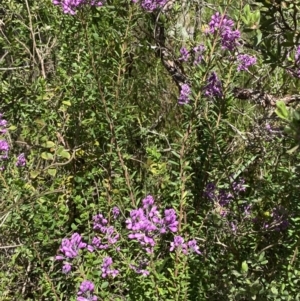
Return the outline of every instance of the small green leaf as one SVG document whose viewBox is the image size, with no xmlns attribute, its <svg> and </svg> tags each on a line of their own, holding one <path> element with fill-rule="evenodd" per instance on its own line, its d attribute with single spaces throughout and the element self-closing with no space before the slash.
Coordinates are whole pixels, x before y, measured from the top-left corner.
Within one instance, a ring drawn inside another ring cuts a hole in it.
<svg viewBox="0 0 300 301">
<path fill-rule="evenodd" d="M 257 47 L 260 43 L 262 39 L 262 33 L 258 28 L 256 31 L 256 45 Z"/>
<path fill-rule="evenodd" d="M 47 171 L 49 175 L 50 175 L 54 177 L 56 175 L 57 171 L 56 169 L 50 169 L 50 167 Z"/>
<path fill-rule="evenodd" d="M 11 125 L 8 129 L 9 131 L 13 131 L 17 129 L 17 127 L 13 125 Z"/>
<path fill-rule="evenodd" d="M 41 157 L 45 160 L 53 160 L 53 155 L 51 153 L 43 152 L 41 155 Z"/>
<path fill-rule="evenodd" d="M 247 273 L 248 271 L 248 265 L 246 261 L 243 261 L 241 266 L 241 270 L 243 273 Z"/>
<path fill-rule="evenodd" d="M 264 260 L 265 252 L 264 251 L 260 253 L 262 254 L 259 255 L 259 257 L 258 261 L 260 262 Z"/>
<path fill-rule="evenodd" d="M 278 295 L 278 291 L 276 287 L 271 287 L 271 291 L 274 295 Z"/>
<path fill-rule="evenodd" d="M 77 224 L 76 226 L 73 222 L 71 225 L 71 229 L 74 231 L 76 231 L 78 227 L 77 228 Z"/>
<path fill-rule="evenodd" d="M 31 170 L 30 172 L 30 176 L 33 180 L 34 179 L 41 173 L 39 171 L 35 170 Z"/>
<path fill-rule="evenodd" d="M 250 7 L 249 4 L 247 4 L 243 7 L 245 8 L 243 9 L 245 14 L 248 15 L 251 13 Z"/>
<path fill-rule="evenodd" d="M 60 152 L 59 156 L 60 156 L 69 160 L 70 158 L 71 157 L 69 152 L 65 150 L 61 152 Z"/>
<path fill-rule="evenodd" d="M 101 289 L 104 289 L 108 287 L 109 283 L 106 281 L 101 284 Z"/>
<path fill-rule="evenodd" d="M 69 101 L 62 101 L 63 104 L 67 106 L 71 106 L 71 102 Z"/>
<path fill-rule="evenodd" d="M 43 146 L 44 147 L 48 148 L 52 148 L 55 147 L 55 143 L 51 141 L 48 141 L 44 143 Z"/>
</svg>

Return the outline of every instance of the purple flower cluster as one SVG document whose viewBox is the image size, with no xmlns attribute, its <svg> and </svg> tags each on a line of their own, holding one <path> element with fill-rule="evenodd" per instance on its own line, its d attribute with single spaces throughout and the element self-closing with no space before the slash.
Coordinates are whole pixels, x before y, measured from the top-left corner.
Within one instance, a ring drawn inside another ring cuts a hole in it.
<svg viewBox="0 0 300 301">
<path fill-rule="evenodd" d="M 86 248 L 87 247 L 89 251 L 92 251 L 91 246 L 89 246 L 85 243 L 82 240 L 82 238 L 80 234 L 76 233 L 74 233 L 71 237 L 70 239 L 66 238 L 63 239 L 61 244 L 60 251 L 63 255 L 58 255 L 54 258 L 57 260 L 67 260 L 76 258 L 78 256 L 80 249 Z M 68 262 L 66 262 L 61 270 L 65 273 L 67 273 L 71 271 L 71 264 Z"/>
<path fill-rule="evenodd" d="M 205 49 L 204 45 L 199 45 L 193 48 L 193 50 L 195 55 L 194 64 L 195 65 L 196 65 L 200 64 L 203 58 L 203 53 L 205 50 Z"/>
<path fill-rule="evenodd" d="M 217 97 L 221 97 L 222 95 L 222 86 L 221 82 L 218 78 L 216 73 L 213 71 L 210 75 L 207 80 L 207 84 L 204 88 L 204 92 L 205 96 L 210 98 Z"/>
<path fill-rule="evenodd" d="M 278 232 L 286 230 L 288 228 L 289 224 L 287 211 L 281 206 L 276 207 L 278 208 L 274 208 L 269 216 L 269 220 L 268 221 L 263 223 L 263 228 L 266 229 L 273 229 Z M 252 221 L 257 222 L 260 220 L 257 218 L 256 218 Z"/>
<path fill-rule="evenodd" d="M 158 239 L 161 239 L 162 235 L 168 233 L 176 233 L 178 230 L 178 224 L 176 213 L 174 209 L 165 209 L 163 215 L 160 214 L 152 196 L 149 195 L 142 200 L 142 207 L 130 211 L 130 216 L 126 221 L 126 227 L 129 231 L 128 238 L 137 241 L 148 254 L 153 254 L 155 245 L 157 244 Z M 119 236 L 114 227 L 109 225 L 108 221 L 102 214 L 98 214 L 93 217 L 93 229 L 102 235 L 94 236 L 90 245 L 82 241 L 81 235 L 75 232 L 71 238 L 63 238 L 59 251 L 62 253 L 54 258 L 57 260 L 65 260 L 62 270 L 62 272 L 66 274 L 70 272 L 72 268 L 71 260 L 75 258 L 79 255 L 80 250 L 85 248 L 92 253 L 96 250 L 106 250 L 119 241 Z M 171 244 L 171 250 L 181 248 L 186 256 L 193 252 L 201 255 L 195 239 L 191 240 L 186 243 L 177 237 Z M 113 259 L 106 252 L 101 267 L 102 278 L 115 277 L 120 273 L 117 269 L 112 268 L 113 264 Z M 151 273 L 147 270 L 148 263 L 147 259 L 139 257 L 135 263 L 132 263 L 128 266 L 139 275 L 147 276 Z M 90 284 L 87 282 L 80 287 L 77 300 L 97 300 L 93 293 L 93 285 L 90 289 Z M 112 210 L 114 220 L 119 216 L 120 212 L 119 208 L 115 207 Z M 120 252 L 120 248 L 118 246 L 115 251 Z"/>
<path fill-rule="evenodd" d="M 145 10 L 149 12 L 151 12 L 159 8 L 161 8 L 165 6 L 168 0 L 141 0 L 140 3 L 141 7 Z M 139 0 L 131 0 L 135 3 L 139 2 Z"/>
<path fill-rule="evenodd" d="M 287 72 L 294 77 L 299 78 L 300 78 L 300 47 L 299 45 L 296 49 L 294 59 L 294 64 L 293 68 L 289 68 L 288 67 Z"/>
<path fill-rule="evenodd" d="M 3 160 L 8 158 L 8 154 L 10 147 L 7 141 L 5 140 L 0 140 L 0 150 L 1 156 L 0 154 L 0 159 Z"/>
<path fill-rule="evenodd" d="M 153 253 L 153 249 L 156 244 L 155 238 L 159 235 L 169 232 L 177 232 L 177 228 L 178 224 L 176 213 L 174 209 L 169 209 L 165 210 L 164 215 L 165 215 L 162 219 L 155 204 L 154 206 L 154 201 L 153 197 L 149 195 L 142 201 L 143 205 L 142 207 L 131 211 L 130 216 L 126 221 L 127 227 L 131 232 L 128 237 L 137 241 L 145 248 L 148 253 Z"/>
<path fill-rule="evenodd" d="M 283 207 L 279 206 L 281 207 L 274 208 L 272 212 L 271 216 L 276 225 L 275 231 L 283 231 L 287 229 L 289 225 L 289 220 L 288 222 L 287 214 L 286 210 Z"/>
<path fill-rule="evenodd" d="M 112 245 L 116 243 L 119 239 L 119 234 L 118 234 L 113 226 L 107 226 L 108 221 L 104 218 L 102 214 L 99 214 L 93 217 L 93 219 L 94 225 L 92 229 L 97 230 L 103 234 L 103 238 L 98 238 L 100 237 L 95 236 L 92 241 L 92 250 L 94 250 L 94 247 L 100 249 L 107 249 Z M 120 212 L 118 211 L 117 213 L 116 208 L 116 207 L 112 210 L 115 211 L 115 215 Z"/>
<path fill-rule="evenodd" d="M 5 134 L 7 131 L 7 121 L 1 117 L 3 117 L 3 116 L 2 112 L 1 114 L 0 112 L 0 134 Z"/>
<path fill-rule="evenodd" d="M 224 209 L 219 213 L 223 217 L 227 215 L 227 211 L 225 209 L 231 202 L 233 199 L 233 194 L 229 191 L 225 189 L 217 189 L 216 185 L 213 183 L 208 183 L 204 194 L 212 201 L 219 206 Z M 237 196 L 240 193 L 245 191 L 246 189 L 245 183 L 244 179 L 240 179 L 239 181 L 234 181 L 232 184 L 232 189 Z M 250 209 L 250 206 L 245 206 L 245 212 L 247 209 L 247 214 Z"/>
<path fill-rule="evenodd" d="M 222 48 L 228 50 L 232 51 L 235 47 L 239 45 L 238 40 L 240 37 L 240 31 L 238 30 L 233 30 L 234 22 L 224 15 L 222 15 L 218 12 L 212 16 L 210 21 L 209 24 L 209 33 L 213 34 L 217 33 L 220 35 Z"/>
<path fill-rule="evenodd" d="M 189 85 L 187 84 L 182 84 L 181 87 L 180 96 L 179 94 L 178 103 L 181 104 L 188 104 L 190 99 L 191 89 Z"/>
<path fill-rule="evenodd" d="M 238 180 L 240 181 L 235 181 L 232 183 L 232 187 L 234 191 L 234 192 L 238 194 L 238 193 L 246 191 L 245 181 L 242 177 L 241 179 Z"/>
<path fill-rule="evenodd" d="M 190 52 L 184 47 L 183 46 L 180 50 L 181 57 L 178 59 L 185 62 L 187 62 L 190 56 Z"/>
<path fill-rule="evenodd" d="M 251 56 L 246 54 L 241 54 L 237 56 L 237 59 L 239 64 L 237 70 L 240 71 L 247 71 L 249 67 L 255 64 L 257 60 L 255 56 Z"/>
<path fill-rule="evenodd" d="M 54 0 L 51 2 L 55 5 L 61 6 L 63 11 L 63 13 L 67 14 L 74 15 L 76 14 L 76 10 L 83 6 L 84 5 L 88 4 L 94 6 L 101 6 L 103 5 L 103 1 L 87 0 Z"/>
<path fill-rule="evenodd" d="M 295 53 L 295 63 L 298 65 L 300 62 L 300 46 L 298 46 Z"/>
<path fill-rule="evenodd" d="M 203 58 L 203 53 L 205 50 L 205 49 L 204 45 L 201 44 L 195 47 L 190 50 L 184 47 L 181 48 L 180 51 L 181 56 L 179 58 L 180 61 L 187 62 L 191 56 L 192 53 L 193 55 L 194 61 L 194 65 L 196 65 L 200 64 Z"/>
<path fill-rule="evenodd" d="M 79 288 L 79 290 L 77 294 L 77 301 L 96 301 L 98 300 L 97 296 L 93 295 L 94 290 L 94 286 L 93 282 L 86 280 L 82 282 Z"/>
<path fill-rule="evenodd" d="M 170 251 L 174 251 L 175 249 L 180 250 L 183 254 L 187 255 L 189 252 L 193 252 L 198 254 L 202 254 L 201 253 L 198 246 L 197 247 L 197 243 L 195 239 L 191 240 L 186 243 L 185 243 L 183 238 L 180 236 L 175 236 L 174 239 L 173 243 L 172 241 L 171 244 Z"/>
<path fill-rule="evenodd" d="M 6 140 L 2 139 L 0 139 L 0 160 L 4 160 L 8 159 L 8 154 L 10 149 L 10 145 L 9 144 Z M 3 115 L 4 114 L 0 113 L 0 135 L 5 135 L 7 132 L 7 126 L 8 122 L 4 119 L 3 120 Z M 26 164 L 26 159 L 24 153 L 21 153 L 17 158 L 16 166 L 18 167 L 27 165 Z M 3 170 L 4 168 L 2 165 L 0 169 Z"/>
<path fill-rule="evenodd" d="M 78 256 L 79 250 L 86 247 L 87 245 L 86 243 L 82 242 L 82 238 L 80 234 L 76 233 L 74 233 L 71 238 L 72 239 L 64 238 L 62 241 L 61 245 L 60 250 L 64 255 L 65 256 L 60 255 L 56 256 L 57 261 L 58 260 L 61 260 L 67 258 L 73 259 L 74 258 Z"/>
<path fill-rule="evenodd" d="M 18 167 L 22 167 L 26 165 L 26 159 L 24 153 L 21 153 L 17 158 L 16 166 Z"/>
<path fill-rule="evenodd" d="M 118 275 L 119 271 L 115 269 L 111 269 L 111 265 L 113 264 L 113 261 L 111 257 L 108 256 L 104 258 L 103 261 L 101 268 L 102 272 L 102 277 L 105 278 L 110 275 L 114 278 L 114 277 Z"/>
<path fill-rule="evenodd" d="M 10 147 L 7 141 L 5 140 L 0 140 L 0 160 L 4 160 L 8 158 L 8 154 Z M 4 134 L 7 133 L 7 122 L 4 118 L 3 120 L 3 114 L 0 113 L 0 134 Z"/>
<path fill-rule="evenodd" d="M 120 214 L 120 209 L 119 208 L 115 206 L 114 208 L 113 206 L 112 212 L 114 219 L 117 219 Z"/>
<path fill-rule="evenodd" d="M 144 276 L 148 276 L 150 273 L 146 268 L 148 264 L 148 261 L 146 260 L 141 260 L 143 259 L 139 260 L 138 264 L 130 264 L 130 268 L 136 272 L 138 274 L 140 274 Z"/>
</svg>

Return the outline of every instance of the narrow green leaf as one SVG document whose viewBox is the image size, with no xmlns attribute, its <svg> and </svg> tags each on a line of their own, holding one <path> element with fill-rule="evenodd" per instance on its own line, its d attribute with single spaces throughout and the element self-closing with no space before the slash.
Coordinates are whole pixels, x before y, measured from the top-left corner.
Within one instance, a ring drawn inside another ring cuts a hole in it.
<svg viewBox="0 0 300 301">
<path fill-rule="evenodd" d="M 277 101 L 276 104 L 277 109 L 275 110 L 275 114 L 276 113 L 279 118 L 280 116 L 280 118 L 288 121 L 289 113 L 285 104 L 283 101 Z"/>
<path fill-rule="evenodd" d="M 71 106 L 71 102 L 69 101 L 62 101 L 63 104 L 67 106 Z"/>
<path fill-rule="evenodd" d="M 295 152 L 299 147 L 299 145 L 297 145 L 291 149 L 286 152 L 289 154 L 291 154 Z"/>
</svg>

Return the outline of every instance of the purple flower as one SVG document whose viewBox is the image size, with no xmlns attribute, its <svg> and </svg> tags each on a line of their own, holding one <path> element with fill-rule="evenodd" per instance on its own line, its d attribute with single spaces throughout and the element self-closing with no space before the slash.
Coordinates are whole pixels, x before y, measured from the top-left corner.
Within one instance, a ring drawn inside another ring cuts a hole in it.
<svg viewBox="0 0 300 301">
<path fill-rule="evenodd" d="M 103 1 L 99 1 L 91 0 L 93 1 L 85 0 L 54 0 L 51 2 L 55 5 L 58 5 L 62 7 L 63 13 L 67 14 L 74 15 L 76 14 L 76 10 L 80 8 L 82 6 L 86 4 L 88 4 L 94 6 L 101 6 L 103 5 Z"/>
<path fill-rule="evenodd" d="M 234 26 L 234 22 L 226 17 L 227 16 L 222 15 L 221 16 L 219 12 L 216 12 L 214 15 L 213 14 L 209 23 L 210 33 L 214 33 L 222 29 L 231 28 Z"/>
<path fill-rule="evenodd" d="M 146 209 L 154 204 L 154 198 L 150 195 L 148 195 L 145 199 L 144 198 L 142 202 L 143 204 L 143 208 L 144 208 Z"/>
<path fill-rule="evenodd" d="M 209 29 L 210 34 L 215 34 L 216 32 L 220 35 L 222 48 L 225 49 L 232 51 L 239 43 L 238 44 L 238 40 L 240 37 L 240 32 L 237 30 L 233 30 L 232 27 L 234 26 L 234 22 L 224 15 L 220 15 L 219 11 L 211 17 L 209 24 L 210 31 Z"/>
<path fill-rule="evenodd" d="M 65 263 L 62 268 L 62 272 L 65 274 L 68 274 L 71 270 L 71 264 L 69 263 Z"/>
<path fill-rule="evenodd" d="M 150 273 L 146 268 L 148 265 L 148 261 L 146 260 L 139 260 L 138 265 L 135 264 L 131 264 L 129 265 L 131 269 L 132 269 L 138 274 L 140 274 L 144 276 L 145 277 L 149 275 Z"/>
<path fill-rule="evenodd" d="M 175 236 L 174 239 L 173 243 L 172 241 L 171 244 L 170 251 L 174 251 L 176 249 L 180 250 L 183 254 L 187 255 L 189 252 L 194 253 L 201 254 L 201 253 L 198 246 L 197 247 L 197 242 L 195 239 L 188 241 L 188 244 L 184 243 L 184 239 L 180 236 Z"/>
<path fill-rule="evenodd" d="M 88 245 L 87 244 L 82 242 L 82 238 L 80 234 L 76 233 L 74 233 L 71 238 L 71 239 L 64 238 L 62 241 L 61 245 L 60 250 L 64 255 L 65 256 L 60 255 L 56 256 L 56 260 L 61 260 L 65 258 L 69 258 L 72 259 L 78 256 L 78 254 L 79 250 L 86 247 Z"/>
<path fill-rule="evenodd" d="M 230 223 L 231 227 L 231 230 L 234 232 L 236 232 L 237 228 L 236 224 L 233 222 Z"/>
<path fill-rule="evenodd" d="M 1 112 L 0 115 L 0 134 L 5 134 L 7 131 L 6 126 L 7 128 L 7 121 L 4 119 L 2 119 L 3 114 Z"/>
<path fill-rule="evenodd" d="M 17 158 L 16 166 L 18 167 L 20 166 L 22 167 L 26 165 L 26 159 L 24 153 L 21 153 Z"/>
<path fill-rule="evenodd" d="M 273 220 L 273 221 L 276 225 L 275 231 L 283 231 L 287 229 L 289 225 L 289 222 L 287 218 L 287 211 L 281 206 L 278 207 L 273 209 L 271 216 Z"/>
<path fill-rule="evenodd" d="M 204 45 L 198 45 L 198 46 L 193 48 L 195 54 L 194 65 L 196 65 L 200 64 L 203 58 L 203 55 L 202 55 L 205 50 L 205 49 Z"/>
<path fill-rule="evenodd" d="M 182 84 L 181 87 L 180 96 L 179 94 L 178 103 L 181 104 L 185 104 L 189 103 L 190 98 L 191 90 L 190 86 L 187 84 Z"/>
<path fill-rule="evenodd" d="M 187 252 L 187 246 L 184 242 L 184 239 L 180 236 L 175 236 L 174 239 L 173 243 L 172 241 L 171 244 L 170 251 L 174 251 L 175 249 L 179 249 L 185 254 L 187 254 L 188 250 Z"/>
<path fill-rule="evenodd" d="M 201 253 L 198 246 L 197 247 L 197 242 L 194 238 L 193 240 L 190 240 L 187 244 L 190 251 L 198 254 L 202 254 Z"/>
<path fill-rule="evenodd" d="M 116 218 L 118 217 L 120 213 L 120 209 L 119 208 L 115 206 L 116 207 L 113 207 L 112 211 L 114 219 L 118 219 Z"/>
<path fill-rule="evenodd" d="M 168 0 L 141 0 L 140 3 L 141 7 L 145 10 L 149 12 L 151 12 L 159 8 L 161 8 L 166 4 Z M 139 1 L 137 0 L 131 0 L 135 3 L 137 3 Z"/>
<path fill-rule="evenodd" d="M 162 219 L 156 205 L 154 204 L 154 200 L 152 196 L 148 196 L 141 202 L 143 203 L 142 208 L 135 209 L 130 212 L 130 217 L 126 221 L 127 229 L 130 230 L 128 237 L 135 240 L 149 253 L 153 253 L 153 249 L 156 244 L 156 238 L 165 233 L 169 231 L 176 232 L 178 224 L 177 220 L 176 213 L 173 209 L 165 210 L 165 217 Z"/>
<path fill-rule="evenodd" d="M 295 60 L 294 64 L 295 64 L 294 68 L 288 68 L 286 69 L 288 73 L 294 77 L 299 78 L 300 78 L 300 72 L 299 68 L 300 62 L 300 46 L 297 46 L 295 53 L 294 60 Z"/>
<path fill-rule="evenodd" d="M 166 209 L 164 213 L 165 213 L 165 216 L 163 220 L 165 229 L 169 229 L 172 232 L 177 232 L 178 228 L 177 229 L 178 223 L 176 213 L 174 209 Z"/>
<path fill-rule="evenodd" d="M 222 48 L 225 49 L 232 51 L 237 45 L 239 45 L 237 41 L 240 37 L 240 32 L 237 30 L 233 31 L 228 29 L 229 30 L 225 30 L 221 35 L 222 40 L 221 41 Z"/>
<path fill-rule="evenodd" d="M 77 294 L 78 295 L 77 300 L 78 301 L 96 301 L 98 300 L 97 296 L 93 295 L 94 288 L 94 284 L 90 281 L 86 280 L 82 282 L 79 288 L 79 290 Z"/>
<path fill-rule="evenodd" d="M 94 226 L 93 227 L 94 230 L 100 230 L 100 232 L 105 233 L 106 233 L 107 227 L 108 226 L 106 226 L 108 222 L 107 219 L 104 218 L 102 214 L 99 214 L 93 217 Z"/>
<path fill-rule="evenodd" d="M 118 241 L 119 237 L 119 236 L 118 232 L 117 234 L 114 227 L 113 226 L 109 226 L 111 227 L 108 227 L 106 231 L 106 235 L 105 237 L 110 245 L 114 244 Z"/>
<path fill-rule="evenodd" d="M 233 182 L 232 187 L 235 193 L 238 193 L 246 191 L 245 181 L 244 179 L 241 179 L 238 181 Z"/>
<path fill-rule="evenodd" d="M 256 58 L 256 57 L 245 54 L 241 54 L 237 56 L 238 62 L 239 64 L 237 70 L 240 71 L 247 71 L 249 67 L 255 64 L 257 59 Z"/>
<path fill-rule="evenodd" d="M 220 191 L 219 189 L 218 199 L 219 205 L 223 207 L 227 205 L 232 201 L 233 197 L 233 195 L 229 192 L 228 192 L 223 189 L 221 189 Z"/>
<path fill-rule="evenodd" d="M 92 241 L 92 248 L 95 247 L 99 249 L 106 249 L 110 247 L 108 246 L 115 244 L 119 239 L 119 234 L 118 234 L 113 226 L 104 226 L 107 224 L 107 220 L 103 218 L 104 217 L 100 214 L 95 217 L 94 218 L 94 229 L 100 229 L 100 232 L 105 236 L 101 238 L 95 236 Z"/>
<path fill-rule="evenodd" d="M 244 213 L 246 217 L 249 217 L 251 213 L 251 207 L 252 207 L 250 203 L 249 205 L 245 205 L 243 209 L 244 209 Z"/>
<path fill-rule="evenodd" d="M 298 46 L 295 53 L 295 60 L 296 64 L 299 64 L 300 52 L 300 46 Z"/>
<path fill-rule="evenodd" d="M 0 140 L 0 152 L 2 152 L 2 155 L 0 155 L 0 159 L 6 159 L 8 158 L 8 154 L 10 147 L 7 141 L 5 140 Z"/>
<path fill-rule="evenodd" d="M 211 201 L 214 201 L 216 198 L 216 186 L 215 184 L 210 182 L 211 183 L 208 183 L 206 187 L 205 194 Z"/>
<path fill-rule="evenodd" d="M 183 46 L 180 50 L 181 57 L 178 59 L 184 61 L 184 62 L 188 61 L 188 60 L 190 56 L 190 52 L 184 47 Z"/>
<path fill-rule="evenodd" d="M 207 84 L 204 89 L 205 95 L 206 96 L 210 98 L 215 97 L 221 97 L 222 95 L 222 86 L 221 82 L 218 78 L 216 73 L 213 71 L 208 78 L 207 83 Z"/>
<path fill-rule="evenodd" d="M 113 279 L 119 273 L 118 270 L 113 270 L 110 268 L 113 263 L 113 261 L 111 257 L 105 257 L 103 260 L 102 266 L 101 267 L 102 273 L 102 277 L 105 278 L 110 275 L 112 275 Z"/>
<path fill-rule="evenodd" d="M 92 240 L 92 245 L 96 247 L 96 248 L 100 248 L 101 246 L 101 238 L 99 238 L 95 236 Z"/>
</svg>

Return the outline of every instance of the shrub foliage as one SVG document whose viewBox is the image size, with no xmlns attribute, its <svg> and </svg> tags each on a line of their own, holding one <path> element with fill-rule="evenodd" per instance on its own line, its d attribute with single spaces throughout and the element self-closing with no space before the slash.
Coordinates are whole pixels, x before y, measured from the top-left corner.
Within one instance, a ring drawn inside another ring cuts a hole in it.
<svg viewBox="0 0 300 301">
<path fill-rule="evenodd" d="M 2 196 L 0 203 L 1 234 L 0 243 L 0 300 L 126 300 L 130 301 L 153 300 L 299 300 L 299 198 L 299 99 L 300 56 L 298 15 L 300 1 L 271 1 L 229 0 L 225 1 L 121 0 L 92 1 L 76 0 L 7 0 L 0 9 L 0 181 Z"/>
</svg>

